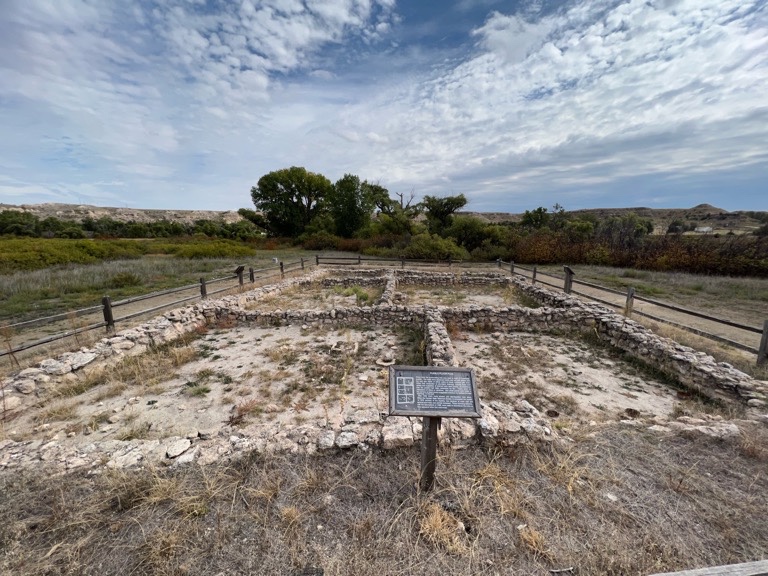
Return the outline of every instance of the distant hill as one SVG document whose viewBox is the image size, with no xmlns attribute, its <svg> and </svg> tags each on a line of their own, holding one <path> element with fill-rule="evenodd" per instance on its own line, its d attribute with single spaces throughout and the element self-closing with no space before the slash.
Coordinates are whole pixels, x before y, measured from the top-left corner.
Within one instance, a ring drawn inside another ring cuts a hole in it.
<svg viewBox="0 0 768 576">
<path fill-rule="evenodd" d="M 712 228 L 711 233 L 746 233 L 754 231 L 764 223 L 750 215 L 755 212 L 739 211 L 732 212 L 707 204 L 701 204 L 691 208 L 683 209 L 659 209 L 644 207 L 616 208 L 600 208 L 576 210 L 567 212 L 577 217 L 592 217 L 598 220 L 632 213 L 653 220 L 656 234 L 664 234 L 671 223 L 677 220 L 690 224 L 697 228 L 707 229 Z M 152 222 L 165 220 L 189 223 L 202 219 L 231 223 L 241 221 L 242 217 L 235 211 L 175 210 L 164 210 L 108 207 L 54 203 L 16 205 L 0 204 L 0 210 L 15 210 L 30 213 L 40 218 L 53 217 L 64 220 L 81 222 L 86 216 L 96 219 L 106 216 L 119 221 Z M 519 222 L 523 214 L 498 212 L 462 212 L 461 214 L 472 215 L 490 223 Z M 768 212 L 762 212 L 767 219 L 763 221 L 768 223 Z"/>
<path fill-rule="evenodd" d="M 147 223 L 165 220 L 191 223 L 200 219 L 234 223 L 243 219 L 236 211 L 177 210 L 163 210 L 128 208 L 104 207 L 56 203 L 45 203 L 43 204 L 30 204 L 18 205 L 0 204 L 0 211 L 7 210 L 14 210 L 32 214 L 41 219 L 53 217 L 63 220 L 80 222 L 87 217 L 97 219 L 103 217 L 109 217 L 117 221 L 126 222 L 130 221 Z"/>
<path fill-rule="evenodd" d="M 675 221 L 692 224 L 695 228 L 712 229 L 710 233 L 746 233 L 754 231 L 762 225 L 761 221 L 753 217 L 746 211 L 735 211 L 731 212 L 708 204 L 700 204 L 691 208 L 683 209 L 654 208 L 642 207 L 616 208 L 600 208 L 576 210 L 566 212 L 576 217 L 591 217 L 597 220 L 634 213 L 643 218 L 650 219 L 654 224 L 654 234 L 664 234 L 671 223 Z M 500 213 L 464 212 L 463 214 L 475 216 L 491 223 L 512 222 L 519 222 L 523 214 Z M 768 211 L 760 213 L 768 217 Z"/>
</svg>

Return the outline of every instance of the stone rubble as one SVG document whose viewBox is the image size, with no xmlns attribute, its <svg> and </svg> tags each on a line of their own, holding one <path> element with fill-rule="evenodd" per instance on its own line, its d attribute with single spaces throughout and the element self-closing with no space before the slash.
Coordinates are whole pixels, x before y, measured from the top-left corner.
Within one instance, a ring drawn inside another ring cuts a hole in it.
<svg viewBox="0 0 768 576">
<path fill-rule="evenodd" d="M 274 326 L 294 324 L 304 327 L 327 325 L 332 327 L 357 324 L 422 326 L 428 366 L 457 366 L 457 359 L 446 325 L 496 332 L 560 332 L 591 335 L 673 376 L 682 384 L 703 394 L 744 401 L 753 419 L 768 421 L 768 415 L 757 413 L 768 401 L 768 385 L 708 356 L 657 335 L 641 325 L 606 308 L 499 273 L 435 273 L 407 270 L 341 270 L 332 278 L 325 277 L 325 271 L 316 270 L 302 277 L 215 300 L 205 300 L 164 314 L 141 325 L 101 340 L 93 346 L 41 361 L 37 367 L 24 369 L 0 383 L 0 412 L 5 416 L 16 414 L 54 392 L 58 386 L 77 377 L 83 369 L 144 352 L 149 347 L 170 342 L 215 320 Z M 202 465 L 233 457 L 247 450 L 314 453 L 318 451 L 379 448 L 389 450 L 412 445 L 421 441 L 421 423 L 419 418 L 393 417 L 371 410 L 358 410 L 347 415 L 337 427 L 325 421 L 288 427 L 253 425 L 234 434 L 229 427 L 192 431 L 185 437 L 173 437 L 160 440 L 100 440 L 77 448 L 70 436 L 57 433 L 46 440 L 0 440 L 0 470 L 24 468 L 43 461 L 65 471 L 84 469 L 98 471 L 100 467 L 125 468 L 161 463 L 178 466 L 195 461 Z M 441 444 L 459 449 L 479 443 L 508 444 L 532 441 L 551 441 L 555 436 L 549 419 L 524 399 L 512 405 L 497 401 L 482 403 L 482 419 L 445 419 L 439 434 Z M 543 304 L 541 308 L 475 306 L 456 307 L 436 306 L 410 307 L 397 305 L 397 286 L 403 284 L 446 286 L 460 284 L 514 286 Z M 340 307 L 330 310 L 281 310 L 265 312 L 248 309 L 248 304 L 295 286 L 305 286 L 320 280 L 323 286 L 344 285 L 384 285 L 384 294 L 372 307 Z M 739 437 L 737 425 L 712 418 L 707 420 L 681 417 L 672 422 L 655 423 L 646 429 L 657 432 L 695 432 L 722 439 Z M 645 426 L 637 420 L 626 420 L 628 426 Z M 106 432 L 110 425 L 85 434 Z"/>
</svg>

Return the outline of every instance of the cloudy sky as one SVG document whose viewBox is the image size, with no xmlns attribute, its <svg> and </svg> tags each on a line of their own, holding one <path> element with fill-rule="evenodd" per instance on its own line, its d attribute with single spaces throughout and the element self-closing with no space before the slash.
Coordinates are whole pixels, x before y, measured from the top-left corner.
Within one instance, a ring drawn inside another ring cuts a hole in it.
<svg viewBox="0 0 768 576">
<path fill-rule="evenodd" d="M 334 180 L 349 172 L 380 183 L 392 192 L 439 195 L 466 194 L 471 210 L 516 212 L 557 203 L 568 209 L 635 206 L 689 207 L 706 202 L 729 210 L 768 209 L 768 0 L 242 0 L 133 0 L 0 0 L 0 203 L 58 202 L 148 208 L 233 209 L 251 206 L 249 190 L 267 172 L 297 164 Z"/>
</svg>

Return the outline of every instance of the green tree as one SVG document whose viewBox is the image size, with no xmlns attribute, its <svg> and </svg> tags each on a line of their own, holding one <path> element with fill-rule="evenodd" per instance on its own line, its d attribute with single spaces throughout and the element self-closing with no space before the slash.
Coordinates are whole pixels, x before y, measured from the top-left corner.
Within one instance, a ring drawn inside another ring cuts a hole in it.
<svg viewBox="0 0 768 576">
<path fill-rule="evenodd" d="M 324 175 L 310 172 L 302 167 L 292 167 L 268 173 L 260 178 L 256 187 L 252 187 L 251 194 L 255 207 L 263 213 L 269 231 L 271 235 L 297 237 L 302 233 L 313 218 L 325 209 L 327 199 L 332 189 L 332 184 Z"/>
<path fill-rule="evenodd" d="M 454 213 L 467 204 L 467 198 L 462 194 L 455 196 L 438 197 L 426 195 L 421 203 L 424 207 L 427 219 L 427 225 L 430 233 L 442 234 L 451 225 Z"/>
<path fill-rule="evenodd" d="M 390 199 L 387 190 L 378 184 L 371 184 L 366 181 L 361 182 L 358 176 L 346 174 L 335 183 L 328 199 L 328 205 L 330 213 L 334 221 L 336 234 L 349 239 L 359 230 L 369 224 L 372 215 L 377 206 L 386 206 L 386 201 Z"/>
<path fill-rule="evenodd" d="M 539 229 L 547 225 L 550 219 L 550 215 L 548 212 L 547 208 L 539 207 L 531 211 L 526 210 L 521 221 L 522 226 L 529 228 Z"/>
</svg>

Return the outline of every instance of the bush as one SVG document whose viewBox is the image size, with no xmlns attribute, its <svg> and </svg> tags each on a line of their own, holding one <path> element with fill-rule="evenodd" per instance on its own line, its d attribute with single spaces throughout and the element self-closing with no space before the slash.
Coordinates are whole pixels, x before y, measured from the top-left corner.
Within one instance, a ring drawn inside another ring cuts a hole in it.
<svg viewBox="0 0 768 576">
<path fill-rule="evenodd" d="M 427 259 L 448 260 L 446 259 L 461 260 L 468 259 L 469 255 L 465 248 L 460 247 L 451 239 L 447 238 L 443 238 L 435 234 L 423 233 L 413 237 L 408 245 L 403 251 L 403 257 L 410 259 Z"/>
<path fill-rule="evenodd" d="M 341 239 L 338 237 L 325 231 L 322 231 L 307 235 L 303 235 L 300 239 L 301 244 L 304 249 L 311 250 L 336 250 Z"/>
</svg>

